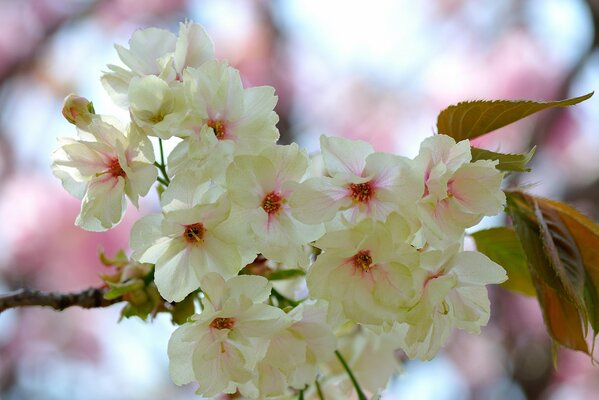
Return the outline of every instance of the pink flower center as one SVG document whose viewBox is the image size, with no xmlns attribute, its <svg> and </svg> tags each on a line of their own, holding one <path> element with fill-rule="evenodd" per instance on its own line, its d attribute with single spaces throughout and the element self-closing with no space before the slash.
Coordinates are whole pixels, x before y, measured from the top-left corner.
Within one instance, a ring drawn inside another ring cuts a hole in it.
<svg viewBox="0 0 599 400">
<path fill-rule="evenodd" d="M 265 196 L 262 202 L 262 207 L 265 212 L 271 215 L 276 213 L 280 210 L 283 199 L 281 194 L 273 191 Z"/>
<path fill-rule="evenodd" d="M 369 181 L 364 183 L 355 184 L 353 183 L 349 184 L 350 195 L 355 202 L 368 202 L 372 197 L 374 193 L 374 189 Z"/>
<path fill-rule="evenodd" d="M 186 241 L 191 244 L 196 244 L 202 242 L 205 231 L 205 229 L 201 223 L 196 223 L 189 225 L 185 226 L 185 230 L 183 236 Z"/>
<path fill-rule="evenodd" d="M 225 329 L 231 329 L 235 326 L 235 322 L 234 318 L 227 318 L 217 317 L 219 318 L 215 318 L 210 324 L 210 327 L 216 329 L 220 330 Z"/>
<path fill-rule="evenodd" d="M 107 173 L 113 177 L 121 177 L 126 178 L 126 174 L 122 168 L 119 162 L 118 158 L 114 158 L 112 159 L 111 159 L 108 165 L 108 170 L 105 172 Z"/>
<path fill-rule="evenodd" d="M 355 268 L 358 268 L 365 272 L 369 272 L 371 268 L 372 260 L 369 250 L 362 250 L 353 256 L 353 261 Z"/>
<path fill-rule="evenodd" d="M 225 133 L 226 135 L 225 125 L 223 121 L 221 120 L 208 120 L 207 125 L 212 128 L 217 139 L 221 140 L 224 139 Z"/>
</svg>

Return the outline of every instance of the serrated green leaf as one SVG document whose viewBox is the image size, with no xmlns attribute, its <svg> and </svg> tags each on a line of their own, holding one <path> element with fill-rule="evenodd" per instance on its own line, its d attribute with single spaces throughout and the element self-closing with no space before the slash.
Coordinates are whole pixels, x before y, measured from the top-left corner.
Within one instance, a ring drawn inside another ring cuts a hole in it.
<svg viewBox="0 0 599 400">
<path fill-rule="evenodd" d="M 493 261 L 502 266 L 506 271 L 508 276 L 508 280 L 501 284 L 503 288 L 529 296 L 535 296 L 535 290 L 530 275 L 525 254 L 519 239 L 513 229 L 505 227 L 498 227 L 479 231 L 472 234 L 478 250 L 487 256 Z"/>
<path fill-rule="evenodd" d="M 528 172 L 532 169 L 526 167 L 530 161 L 535 153 L 536 147 L 533 147 L 527 154 L 518 154 L 500 153 L 474 147 L 471 146 L 472 162 L 479 160 L 495 160 L 499 161 L 496 167 L 498 170 L 512 172 Z"/>
<path fill-rule="evenodd" d="M 289 269 L 287 270 L 275 270 L 268 274 L 267 278 L 272 281 L 290 279 L 306 275 L 304 271 L 300 269 Z"/>
<path fill-rule="evenodd" d="M 599 270 L 599 227 L 594 223 L 574 209 L 562 203 L 533 196 L 519 192 L 507 192 L 508 212 L 511 215 L 528 260 L 530 272 L 549 333 L 556 342 L 563 346 L 590 353 L 585 339 L 588 333 L 588 323 L 592 328 L 595 337 L 599 320 L 598 298 Z"/>
<path fill-rule="evenodd" d="M 583 96 L 559 101 L 545 102 L 540 102 L 529 100 L 499 100 L 493 101 L 481 100 L 462 102 L 448 107 L 439 114 L 437 122 L 437 132 L 453 137 L 457 141 L 475 138 L 512 123 L 540 111 L 551 108 L 571 106 L 586 100 L 592 96 L 594 91 Z"/>
</svg>

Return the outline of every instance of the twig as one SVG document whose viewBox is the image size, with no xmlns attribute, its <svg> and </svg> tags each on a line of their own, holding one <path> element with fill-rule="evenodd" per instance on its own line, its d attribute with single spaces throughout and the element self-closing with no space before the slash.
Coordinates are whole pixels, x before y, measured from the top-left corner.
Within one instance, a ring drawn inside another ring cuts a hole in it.
<svg viewBox="0 0 599 400">
<path fill-rule="evenodd" d="M 0 313 L 11 308 L 26 306 L 42 306 L 54 308 L 56 310 L 63 310 L 69 307 L 76 306 L 84 308 L 96 308 L 107 307 L 123 300 L 120 298 L 109 300 L 105 299 L 104 295 L 108 289 L 104 288 L 90 288 L 80 292 L 64 293 L 46 292 L 30 289 L 21 289 L 4 294 L 0 294 Z"/>
</svg>

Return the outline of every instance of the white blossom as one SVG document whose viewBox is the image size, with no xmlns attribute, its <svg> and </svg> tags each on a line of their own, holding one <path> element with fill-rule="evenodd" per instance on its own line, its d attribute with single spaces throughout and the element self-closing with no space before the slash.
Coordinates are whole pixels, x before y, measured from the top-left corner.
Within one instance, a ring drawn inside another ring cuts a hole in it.
<svg viewBox="0 0 599 400">
<path fill-rule="evenodd" d="M 300 181 L 304 175 L 308 164 L 308 159 L 305 151 L 301 151 L 296 144 L 287 146 L 272 145 L 266 148 L 258 155 L 242 155 L 235 157 L 227 172 L 227 187 L 230 199 L 236 206 L 230 217 L 231 227 L 249 241 L 255 250 L 271 260 L 281 262 L 290 267 L 306 267 L 309 262 L 308 256 L 303 246 L 321 237 L 324 232 L 323 224 L 308 225 L 294 219 L 288 200 L 293 192 L 294 184 Z"/>
<path fill-rule="evenodd" d="M 505 270 L 481 253 L 472 251 L 460 251 L 460 245 L 456 244 L 444 250 L 430 250 L 421 254 L 419 296 L 418 303 L 410 310 L 404 321 L 408 324 L 400 326 L 397 331 L 404 336 L 403 348 L 412 359 L 416 357 L 426 360 L 432 359 L 446 342 L 454 328 L 462 329 L 473 333 L 479 333 L 481 327 L 487 324 L 490 314 L 490 304 L 485 285 L 501 283 L 507 279 Z"/>
<path fill-rule="evenodd" d="M 415 288 L 411 270 L 418 264 L 418 253 L 414 248 L 400 241 L 396 241 L 392 232 L 394 218 L 389 218 L 388 223 L 384 224 L 367 219 L 352 227 L 344 230 L 329 232 L 316 242 L 315 246 L 323 250 L 308 272 L 307 281 L 310 297 L 329 301 L 332 314 L 339 312 L 341 316 L 359 323 L 379 325 L 386 323 L 392 324 L 396 320 L 415 302 Z"/>
<path fill-rule="evenodd" d="M 196 380 L 199 384 L 198 394 L 205 396 L 214 396 L 220 393 L 234 393 L 255 377 L 257 363 L 264 358 L 271 337 L 291 325 L 292 319 L 279 309 L 263 303 L 269 297 L 271 286 L 264 277 L 245 275 L 234 277 L 226 281 L 217 273 L 210 273 L 203 277 L 201 284 L 204 296 L 202 313 L 192 317 L 191 321 L 178 328 L 171 337 L 168 348 L 171 378 L 178 385 L 186 384 Z M 250 391 L 243 395 L 255 398 Z"/>
<path fill-rule="evenodd" d="M 163 214 L 152 214 L 142 218 L 132 228 L 130 244 L 133 251 L 132 257 L 141 262 L 156 264 L 155 282 L 161 295 L 168 301 L 181 301 L 190 293 L 199 287 L 202 277 L 210 272 L 216 272 L 226 278 L 232 278 L 248 263 L 255 257 L 255 253 L 244 251 L 232 239 L 222 232 L 219 225 L 228 218 L 231 204 L 219 188 L 214 188 L 209 180 L 193 174 L 179 176 L 173 180 L 163 195 L 161 201 L 163 209 Z"/>
<path fill-rule="evenodd" d="M 299 185 L 289 202 L 294 209 L 294 216 L 303 222 L 311 224 L 330 221 L 341 211 L 348 220 L 355 223 L 366 217 L 382 221 L 392 212 L 399 212 L 406 216 L 413 215 L 412 209 L 422 192 L 422 183 L 417 180 L 410 166 L 410 159 L 390 154 L 375 152 L 370 144 L 362 141 L 357 141 L 341 138 L 329 138 L 321 136 L 321 151 L 328 176 L 310 178 Z"/>
<path fill-rule="evenodd" d="M 422 141 L 419 155 L 415 161 L 424 185 L 424 191 L 422 197 L 418 203 L 419 215 L 423 225 L 423 232 L 426 240 L 437 246 L 445 246 L 460 240 L 466 228 L 476 225 L 485 216 L 497 215 L 503 208 L 505 203 L 505 196 L 501 188 L 503 173 L 494 168 L 498 161 L 481 160 L 471 163 L 470 145 L 468 139 L 457 143 L 451 137 L 444 135 L 436 135 Z"/>
<path fill-rule="evenodd" d="M 152 185 L 156 181 L 157 171 L 153 164 L 154 160 L 153 148 L 148 139 L 144 137 L 134 125 L 128 126 L 126 134 L 115 126 L 119 123 L 95 115 L 92 121 L 86 126 L 86 130 L 78 129 L 79 139 L 64 139 L 60 140 L 61 147 L 53 154 L 52 171 L 61 181 L 66 190 L 82 200 L 81 211 L 75 223 L 88 231 L 103 231 L 111 228 L 120 222 L 126 210 L 125 195 L 137 207 L 138 197 L 146 195 Z"/>
</svg>

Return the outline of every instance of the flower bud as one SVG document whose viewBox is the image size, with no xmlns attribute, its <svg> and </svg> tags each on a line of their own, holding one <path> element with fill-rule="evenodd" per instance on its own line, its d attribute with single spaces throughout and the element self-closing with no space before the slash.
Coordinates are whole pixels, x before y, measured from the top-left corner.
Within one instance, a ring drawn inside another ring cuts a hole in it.
<svg viewBox="0 0 599 400">
<path fill-rule="evenodd" d="M 69 122 L 81 128 L 83 128 L 91 123 L 92 117 L 95 112 L 92 102 L 83 97 L 71 94 L 66 97 L 63 105 L 62 114 Z"/>
</svg>

